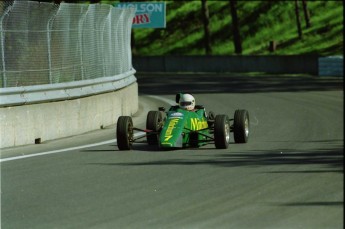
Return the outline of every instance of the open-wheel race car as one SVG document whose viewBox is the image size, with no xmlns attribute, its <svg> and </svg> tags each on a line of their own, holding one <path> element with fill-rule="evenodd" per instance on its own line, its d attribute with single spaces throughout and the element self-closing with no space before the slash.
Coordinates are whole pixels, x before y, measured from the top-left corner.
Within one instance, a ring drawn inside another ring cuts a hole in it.
<svg viewBox="0 0 345 229">
<path fill-rule="evenodd" d="M 247 143 L 249 135 L 249 114 L 247 110 L 240 109 L 235 111 L 233 119 L 229 119 L 228 115 L 222 114 L 216 115 L 211 111 L 207 114 L 203 105 L 193 105 L 193 110 L 188 110 L 181 108 L 181 98 L 185 94 L 176 94 L 176 103 L 180 105 L 171 106 L 168 111 L 163 107 L 159 107 L 157 111 L 149 111 L 147 115 L 146 124 L 146 129 L 142 129 L 134 127 L 131 116 L 119 116 L 117 123 L 117 145 L 120 150 L 131 150 L 132 144 L 142 138 L 146 138 L 148 145 L 156 145 L 162 149 L 185 148 L 189 147 L 194 148 L 200 147 L 207 144 L 213 143 L 217 149 L 224 149 L 228 148 L 230 141 L 230 133 L 233 133 L 235 143 Z M 136 131 L 147 133 L 142 136 L 135 138 L 134 133 Z"/>
</svg>

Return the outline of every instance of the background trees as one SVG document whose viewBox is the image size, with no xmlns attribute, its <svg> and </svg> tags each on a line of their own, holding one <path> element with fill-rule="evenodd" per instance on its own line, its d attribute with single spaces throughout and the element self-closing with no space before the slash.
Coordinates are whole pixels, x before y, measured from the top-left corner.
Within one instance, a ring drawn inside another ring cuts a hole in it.
<svg viewBox="0 0 345 229">
<path fill-rule="evenodd" d="M 272 54 L 268 49 L 270 41 L 274 41 L 276 45 L 275 54 L 318 54 L 327 55 L 332 54 L 343 55 L 343 1 L 332 0 L 328 1 L 321 0 L 313 1 L 302 0 L 286 1 L 281 0 L 271 1 L 258 1 L 254 0 L 244 1 L 229 0 L 225 1 L 189 0 L 182 1 L 162 0 L 166 2 L 167 27 L 163 29 L 132 29 L 132 49 L 134 55 L 231 55 L 235 54 L 252 55 Z M 113 4 L 124 0 L 64 0 L 63 2 L 75 2 L 88 4 L 92 3 Z M 42 1 L 59 3 L 63 0 L 39 0 Z M 154 0 L 142 0 L 148 2 Z"/>
<path fill-rule="evenodd" d="M 202 4 L 202 16 L 204 27 L 204 37 L 205 53 L 208 55 L 212 54 L 211 41 L 209 25 L 209 13 L 207 5 L 207 0 L 201 0 Z"/>
<path fill-rule="evenodd" d="M 296 0 L 294 1 L 295 5 L 295 10 L 296 20 L 297 26 L 298 36 L 300 40 L 302 37 L 302 31 L 300 18 L 299 11 L 298 0 Z"/>
<path fill-rule="evenodd" d="M 306 26 L 306 28 L 310 28 L 311 27 L 310 16 L 307 4 L 307 0 L 302 0 L 303 9 Z"/>
<path fill-rule="evenodd" d="M 242 43 L 240 33 L 238 16 L 237 15 L 237 1 L 235 0 L 229 0 L 230 4 L 230 6 L 232 22 L 233 40 L 236 54 L 242 54 Z"/>
</svg>

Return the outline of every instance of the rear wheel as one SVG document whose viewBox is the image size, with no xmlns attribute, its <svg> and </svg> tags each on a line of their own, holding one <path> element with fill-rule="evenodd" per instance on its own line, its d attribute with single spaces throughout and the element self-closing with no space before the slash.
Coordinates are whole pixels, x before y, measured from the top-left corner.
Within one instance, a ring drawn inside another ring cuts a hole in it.
<svg viewBox="0 0 345 229">
<path fill-rule="evenodd" d="M 117 125 L 117 129 L 116 133 L 117 137 L 117 144 L 119 149 L 122 150 L 130 150 L 132 144 L 133 136 L 133 125 L 132 118 L 129 116 L 121 116 L 118 118 Z"/>
<path fill-rule="evenodd" d="M 163 120 L 163 117 L 161 112 L 157 111 L 149 111 L 147 116 L 146 125 L 146 129 L 150 130 L 157 133 L 152 133 L 148 132 L 146 135 L 147 141 L 149 145 L 158 145 L 158 136 L 157 132 L 159 131 L 162 125 L 161 124 Z"/>
<path fill-rule="evenodd" d="M 224 149 L 228 148 L 229 143 L 230 139 L 230 126 L 229 119 L 227 115 L 217 115 L 215 118 L 214 127 L 214 131 L 215 145 L 217 149 Z"/>
<path fill-rule="evenodd" d="M 248 141 L 249 133 L 249 114 L 247 110 L 236 110 L 234 116 L 234 128 L 233 126 L 234 133 L 234 137 L 235 143 L 245 143 Z"/>
</svg>

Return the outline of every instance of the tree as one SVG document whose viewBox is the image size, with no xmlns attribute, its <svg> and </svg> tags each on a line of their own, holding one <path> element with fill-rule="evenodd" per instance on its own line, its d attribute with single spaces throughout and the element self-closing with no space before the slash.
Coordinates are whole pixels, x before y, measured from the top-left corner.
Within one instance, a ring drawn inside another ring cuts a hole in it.
<svg viewBox="0 0 345 229">
<path fill-rule="evenodd" d="M 295 11 L 296 19 L 298 34 L 299 39 L 303 38 L 302 37 L 302 31 L 300 19 L 299 10 L 298 4 L 298 0 L 296 0 L 294 1 L 295 5 Z"/>
<path fill-rule="evenodd" d="M 310 16 L 307 4 L 307 0 L 302 0 L 304 15 L 306 24 L 306 28 L 310 28 L 311 26 L 310 20 Z"/>
<path fill-rule="evenodd" d="M 205 51 L 207 55 L 211 55 L 212 53 L 211 42 L 209 26 L 209 13 L 207 4 L 207 0 L 201 0 L 202 4 L 202 14 L 204 29 L 204 43 Z"/>
<path fill-rule="evenodd" d="M 232 19 L 232 24 L 234 40 L 235 53 L 238 54 L 242 54 L 242 47 L 240 34 L 239 29 L 239 24 L 237 14 L 237 1 L 235 0 L 229 0 L 230 4 L 231 15 Z"/>
</svg>

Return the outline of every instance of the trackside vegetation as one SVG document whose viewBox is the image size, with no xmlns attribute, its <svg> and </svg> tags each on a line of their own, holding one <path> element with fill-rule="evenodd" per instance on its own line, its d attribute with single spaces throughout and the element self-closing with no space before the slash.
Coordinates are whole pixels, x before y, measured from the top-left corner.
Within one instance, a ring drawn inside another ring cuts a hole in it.
<svg viewBox="0 0 345 229">
<path fill-rule="evenodd" d="M 310 19 L 310 27 L 307 28 L 302 8 L 302 1 L 297 1 L 300 7 L 299 13 L 302 37 L 299 37 L 296 20 L 295 1 L 237 1 L 237 13 L 242 46 L 242 55 L 318 55 L 322 56 L 333 55 L 343 55 L 343 1 L 307 1 L 308 11 Z M 133 55 L 205 55 L 204 36 L 204 31 L 201 6 L 201 1 L 166 1 L 167 25 L 165 29 L 133 29 L 134 38 L 133 45 Z M 208 0 L 207 4 L 209 15 L 209 25 L 212 55 L 235 55 L 235 50 L 233 41 L 232 22 L 229 1 L 212 1 Z M 270 42 L 276 44 L 273 52 L 268 49 Z"/>
</svg>

